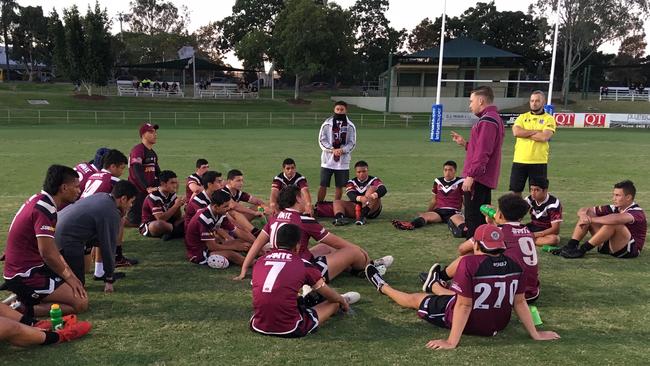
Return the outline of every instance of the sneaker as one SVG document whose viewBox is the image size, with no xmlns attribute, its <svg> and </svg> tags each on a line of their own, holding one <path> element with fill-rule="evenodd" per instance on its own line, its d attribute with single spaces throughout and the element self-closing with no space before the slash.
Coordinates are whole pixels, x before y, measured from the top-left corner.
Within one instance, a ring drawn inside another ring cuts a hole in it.
<svg viewBox="0 0 650 366">
<path fill-rule="evenodd" d="M 124 272 L 114 272 L 113 274 L 113 278 L 114 280 L 118 280 L 123 278 L 127 276 L 126 275 Z M 104 275 L 100 277 L 97 276 L 93 276 L 95 281 L 104 281 L 106 275 Z"/>
<path fill-rule="evenodd" d="M 357 225 L 365 225 L 366 223 L 366 218 L 364 217 L 362 217 L 354 223 Z"/>
<path fill-rule="evenodd" d="M 396 228 L 400 230 L 413 230 L 415 229 L 414 225 L 410 222 L 406 221 L 392 220 L 392 225 Z"/>
<path fill-rule="evenodd" d="M 45 320 L 41 320 L 34 324 L 33 327 L 40 329 L 44 331 L 51 331 L 52 329 L 52 325 L 51 320 L 47 319 Z M 71 314 L 69 315 L 63 316 L 64 325 L 71 325 L 77 323 L 77 318 L 75 314 Z"/>
<path fill-rule="evenodd" d="M 12 294 L 7 297 L 7 298 L 2 301 L 3 304 L 7 304 L 8 305 L 13 303 L 17 299 L 17 295 L 16 294 Z"/>
<path fill-rule="evenodd" d="M 56 332 L 59 336 L 59 343 L 70 341 L 77 339 L 87 334 L 91 330 L 92 326 L 89 322 L 85 321 L 82 321 L 71 324 L 66 324 L 63 329 L 57 330 Z"/>
<path fill-rule="evenodd" d="M 380 275 L 383 276 L 385 275 L 387 271 L 387 267 L 384 265 L 378 265 L 374 267 L 376 267 Z"/>
<path fill-rule="evenodd" d="M 386 267 L 387 268 L 391 266 L 394 261 L 394 257 L 389 255 L 374 260 L 373 259 L 372 264 L 376 266 L 380 266 L 382 265 Z"/>
<path fill-rule="evenodd" d="M 386 283 L 376 267 L 370 264 L 366 266 L 365 271 L 366 277 L 369 282 L 377 289 L 377 291 L 381 293 L 381 289 Z"/>
<path fill-rule="evenodd" d="M 350 222 L 351 221 L 346 218 L 335 218 L 332 223 L 335 226 L 344 226 L 349 224 Z"/>
<path fill-rule="evenodd" d="M 119 258 L 116 257 L 115 262 L 115 267 L 126 267 L 136 265 L 140 262 L 140 261 L 134 258 L 128 258 L 124 256 L 122 256 Z"/>
<path fill-rule="evenodd" d="M 431 287 L 434 283 L 439 282 L 440 282 L 440 272 L 441 268 L 439 264 L 435 262 L 431 267 L 423 284 L 422 289 L 423 292 L 431 293 Z"/>
<path fill-rule="evenodd" d="M 349 305 L 357 303 L 360 299 L 360 294 L 357 292 L 348 292 L 342 295 L 342 296 L 346 301 Z"/>
<path fill-rule="evenodd" d="M 419 280 L 423 283 L 427 281 L 426 280 L 428 276 L 428 272 L 420 272 L 418 276 Z"/>
<path fill-rule="evenodd" d="M 584 252 L 579 249 L 575 247 L 564 246 L 560 251 L 560 256 L 561 256 L 568 259 L 573 259 L 582 258 L 585 254 Z"/>
</svg>

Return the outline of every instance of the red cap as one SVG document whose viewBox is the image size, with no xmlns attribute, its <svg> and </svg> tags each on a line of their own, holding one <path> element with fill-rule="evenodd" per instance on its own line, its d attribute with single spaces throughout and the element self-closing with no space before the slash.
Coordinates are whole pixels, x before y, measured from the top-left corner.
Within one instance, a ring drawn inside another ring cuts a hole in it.
<svg viewBox="0 0 650 366">
<path fill-rule="evenodd" d="M 155 124 L 150 124 L 152 123 L 145 122 L 140 126 L 139 133 L 140 137 L 142 137 L 144 133 L 148 132 L 152 132 L 158 129 L 159 129 L 159 125 Z"/>
<path fill-rule="evenodd" d="M 500 228 L 496 226 L 489 224 L 483 224 L 476 229 L 473 237 L 476 242 L 483 248 L 490 251 L 501 249 L 506 249 L 506 246 L 504 242 L 504 236 Z"/>
</svg>

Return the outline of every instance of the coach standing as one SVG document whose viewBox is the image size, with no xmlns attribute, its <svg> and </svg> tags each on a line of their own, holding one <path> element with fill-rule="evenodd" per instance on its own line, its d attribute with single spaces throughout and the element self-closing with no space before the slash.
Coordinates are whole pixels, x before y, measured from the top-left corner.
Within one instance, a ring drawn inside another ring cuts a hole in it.
<svg viewBox="0 0 650 366">
<path fill-rule="evenodd" d="M 159 127 L 157 124 L 144 123 L 140 126 L 139 133 L 142 142 L 133 147 L 130 153 L 129 160 L 129 173 L 128 180 L 136 186 L 138 193 L 134 202 L 128 214 L 127 219 L 130 226 L 139 227 L 141 221 L 142 209 L 142 205 L 147 195 L 156 190 L 159 183 L 158 178 L 160 171 L 157 155 L 153 149 L 153 145 L 157 142 L 157 131 Z"/>
<path fill-rule="evenodd" d="M 341 200 L 343 189 L 346 185 L 349 179 L 349 166 L 351 159 L 351 153 L 354 149 L 356 145 L 356 127 L 347 116 L 347 104 L 343 101 L 337 101 L 334 106 L 334 114 L 323 123 L 320 129 L 319 136 L 319 145 L 322 151 L 321 158 L 320 181 L 320 185 L 317 198 L 317 202 L 324 201 L 331 179 L 334 174 L 336 191 L 334 200 Z"/>
<path fill-rule="evenodd" d="M 486 86 L 482 86 L 471 92 L 469 110 L 480 119 L 471 128 L 470 140 L 466 141 L 462 136 L 453 131 L 451 134 L 453 141 L 467 150 L 463 170 L 464 182 L 462 188 L 464 193 L 465 219 L 468 230 L 467 237 L 471 239 L 477 227 L 484 223 L 484 219 L 480 211 L 480 205 L 491 203 L 491 190 L 497 188 L 500 171 L 501 151 L 504 135 L 504 126 L 497 109 L 493 104 L 494 94 L 491 88 Z"/>
<path fill-rule="evenodd" d="M 513 135 L 516 139 L 513 161 L 510 178 L 509 190 L 520 195 L 524 191 L 527 180 L 531 181 L 537 178 L 547 179 L 547 169 L 549 153 L 549 141 L 556 131 L 556 123 L 553 116 L 545 112 L 544 107 L 546 100 L 545 94 L 541 91 L 537 90 L 532 92 L 529 102 L 530 111 L 520 115 L 516 120 L 512 128 Z"/>
</svg>

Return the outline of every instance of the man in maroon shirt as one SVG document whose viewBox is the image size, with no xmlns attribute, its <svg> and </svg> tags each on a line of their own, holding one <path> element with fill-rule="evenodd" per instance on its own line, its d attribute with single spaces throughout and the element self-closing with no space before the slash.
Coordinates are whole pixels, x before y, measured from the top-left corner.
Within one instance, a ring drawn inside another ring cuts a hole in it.
<svg viewBox="0 0 650 366">
<path fill-rule="evenodd" d="M 250 247 L 250 243 L 244 241 L 239 239 L 234 239 L 231 235 L 241 236 L 245 234 L 241 229 L 235 227 L 229 220 L 226 215 L 234 206 L 234 202 L 228 194 L 222 191 L 212 191 L 209 205 L 205 208 L 201 209 L 192 217 L 185 230 L 185 240 L 186 254 L 189 261 L 196 264 L 207 264 L 207 260 L 210 255 L 220 255 L 228 259 L 229 262 L 239 265 L 243 264 L 244 258 L 239 252 L 246 252 Z M 228 239 L 221 239 L 226 236 Z M 204 190 L 201 194 L 205 194 Z"/>
<path fill-rule="evenodd" d="M 221 190 L 231 195 L 235 204 L 234 209 L 229 212 L 229 216 L 231 217 L 234 224 L 239 227 L 255 236 L 258 236 L 260 230 L 252 225 L 251 220 L 256 217 L 260 217 L 264 216 L 264 212 L 258 211 L 256 206 L 263 207 L 264 201 L 248 193 L 243 191 L 244 179 L 243 173 L 237 169 L 232 169 L 227 174 L 227 180 L 225 185 Z M 247 202 L 252 206 L 248 207 L 240 202 Z"/>
<path fill-rule="evenodd" d="M 396 220 L 392 221 L 393 226 L 401 230 L 412 230 L 433 223 L 447 223 L 454 237 L 465 237 L 466 226 L 465 225 L 465 220 L 462 214 L 463 195 L 462 186 L 464 179 L 456 176 L 457 165 L 455 161 L 450 160 L 443 163 L 443 176 L 435 179 L 432 190 L 433 196 L 428 208 L 427 212 L 420 213 L 418 217 L 409 222 Z"/>
<path fill-rule="evenodd" d="M 361 296 L 355 292 L 349 292 L 341 296 L 326 284 L 319 270 L 296 254 L 295 248 L 301 237 L 301 231 L 298 226 L 291 224 L 285 224 L 278 228 L 275 237 L 276 248 L 261 257 L 254 266 L 252 277 L 252 292 L 254 313 L 250 321 L 250 327 L 252 331 L 261 334 L 289 338 L 303 337 L 316 331 L 319 325 L 341 310 L 347 313 L 350 304 L 357 302 Z M 324 297 L 327 301 L 310 308 L 305 306 L 301 298 L 296 296 L 304 285 L 307 285 Z"/>
<path fill-rule="evenodd" d="M 374 266 L 369 265 L 366 269 L 366 275 L 371 284 L 381 293 L 389 297 L 401 306 L 417 310 L 420 318 L 437 326 L 450 329 L 449 338 L 429 341 L 425 346 L 432 349 L 453 349 L 459 344 L 462 334 L 485 336 L 494 336 L 508 325 L 513 308 L 530 337 L 536 340 L 552 340 L 560 337 L 557 333 L 550 331 L 537 331 L 533 323 L 532 317 L 524 296 L 524 286 L 519 285 L 523 280 L 523 271 L 521 263 L 505 254 L 506 248 L 503 234 L 499 228 L 485 223 L 475 230 L 475 241 L 472 255 L 465 256 L 460 259 L 453 284 L 449 290 L 439 282 L 432 282 L 428 289 L 433 295 L 426 293 L 406 293 L 390 287 Z"/>
<path fill-rule="evenodd" d="M 464 178 L 463 186 L 465 210 L 465 219 L 467 227 L 467 238 L 471 237 L 475 229 L 484 222 L 483 216 L 480 211 L 480 205 L 491 203 L 491 190 L 496 189 L 500 172 L 501 156 L 501 151 L 504 135 L 504 126 L 497 109 L 493 104 L 494 94 L 490 87 L 482 86 L 471 92 L 469 108 L 472 113 L 479 117 L 478 122 L 472 125 L 470 138 L 467 142 L 462 136 L 452 131 L 451 135 L 454 142 L 466 149 L 466 155 L 462 174 Z"/>
<path fill-rule="evenodd" d="M 151 237 L 161 237 L 166 240 L 183 237 L 184 221 L 181 214 L 181 209 L 185 202 L 184 197 L 177 197 L 178 183 L 177 175 L 173 171 L 165 170 L 160 173 L 160 187 L 147 196 L 142 206 L 142 213 L 141 224 L 139 228 L 140 233 L 144 236 Z"/>
<path fill-rule="evenodd" d="M 201 158 L 196 161 L 196 170 L 194 173 L 187 177 L 186 184 L 186 202 L 190 202 L 192 198 L 203 190 L 203 187 L 201 181 L 201 177 L 208 171 L 210 167 L 208 162 L 205 158 Z"/>
<path fill-rule="evenodd" d="M 26 305 L 26 313 L 30 316 L 43 316 L 48 314 L 51 304 L 58 303 L 65 314 L 84 312 L 88 307 L 88 298 L 83 285 L 63 259 L 56 245 L 54 238 L 58 207 L 75 202 L 80 192 L 78 174 L 71 168 L 59 165 L 53 165 L 48 168 L 42 191 L 33 196 L 19 209 L 10 226 L 5 251 L 5 263 L 3 275 L 8 289 L 16 294 L 19 301 Z"/>
<path fill-rule="evenodd" d="M 127 216 L 129 225 L 137 228 L 141 223 L 141 215 L 143 202 L 148 194 L 157 190 L 159 182 L 158 178 L 160 173 L 160 169 L 157 155 L 153 149 L 153 145 L 157 142 L 157 131 L 159 127 L 157 124 L 143 123 L 140 127 L 139 132 L 141 143 L 133 147 L 130 153 L 129 160 L 129 173 L 128 180 L 134 184 L 138 189 L 139 193 L 130 210 Z"/>
<path fill-rule="evenodd" d="M 598 252 L 602 254 L 609 254 L 618 258 L 634 258 L 638 256 L 643 248 L 645 242 L 647 229 L 647 220 L 643 209 L 634 201 L 636 189 L 632 181 L 625 180 L 614 185 L 612 201 L 614 205 L 607 205 L 581 208 L 577 213 L 579 218 L 574 230 L 570 241 L 562 248 L 553 252 L 567 258 L 580 258 L 593 248 L 598 247 Z M 587 233 L 592 233 L 591 239 L 579 247 L 579 242 L 585 237 Z"/>
</svg>

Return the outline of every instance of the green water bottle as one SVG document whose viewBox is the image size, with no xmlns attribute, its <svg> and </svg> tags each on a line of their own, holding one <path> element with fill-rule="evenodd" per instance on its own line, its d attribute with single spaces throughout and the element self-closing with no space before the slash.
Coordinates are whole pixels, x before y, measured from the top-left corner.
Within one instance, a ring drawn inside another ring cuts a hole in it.
<svg viewBox="0 0 650 366">
<path fill-rule="evenodd" d="M 63 318 L 62 311 L 59 304 L 52 304 L 51 306 L 50 313 L 50 317 L 52 325 L 52 331 L 58 330 L 63 328 L 64 324 Z"/>
<path fill-rule="evenodd" d="M 538 326 L 543 324 L 538 308 L 535 306 L 530 306 L 529 308 L 530 310 L 532 319 L 535 326 Z"/>
<path fill-rule="evenodd" d="M 480 206 L 480 211 L 483 215 L 487 216 L 493 220 L 496 213 L 496 211 L 494 208 L 487 204 L 485 204 Z"/>
<path fill-rule="evenodd" d="M 265 225 L 267 224 L 267 220 L 265 216 L 266 215 L 262 215 L 261 218 L 262 224 Z M 262 206 L 258 206 L 258 212 L 262 212 L 260 213 L 264 214 L 264 209 Z"/>
</svg>

